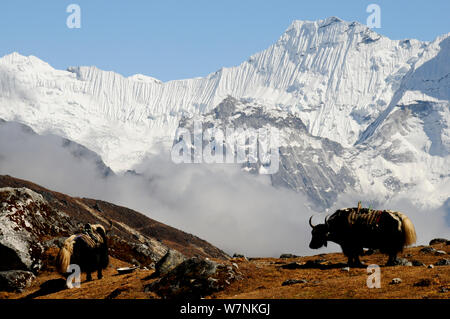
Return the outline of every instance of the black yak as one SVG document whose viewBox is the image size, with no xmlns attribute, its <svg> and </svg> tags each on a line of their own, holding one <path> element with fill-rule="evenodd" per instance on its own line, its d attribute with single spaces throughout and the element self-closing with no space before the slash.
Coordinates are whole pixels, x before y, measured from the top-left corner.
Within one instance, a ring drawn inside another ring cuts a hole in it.
<svg viewBox="0 0 450 319">
<path fill-rule="evenodd" d="M 359 267 L 363 265 L 359 260 L 359 256 L 363 254 L 363 248 L 378 249 L 382 253 L 389 255 L 387 265 L 395 265 L 397 261 L 397 253 L 401 252 L 405 246 L 411 245 L 416 242 L 416 234 L 413 223 L 407 216 L 401 213 L 388 210 L 379 211 L 363 208 L 360 205 L 356 208 L 347 208 L 338 210 L 333 214 L 325 219 L 325 223 L 314 226 L 311 222 L 311 216 L 309 223 L 312 228 L 312 238 L 309 247 L 313 249 L 317 249 L 327 245 L 327 241 L 331 241 L 340 245 L 344 254 L 348 259 L 348 265 L 352 267 Z"/>
<path fill-rule="evenodd" d="M 91 273 L 97 270 L 97 278 L 102 279 L 102 270 L 107 268 L 109 261 L 106 231 L 102 225 L 96 224 L 86 224 L 83 232 L 79 234 L 73 235 L 66 239 L 56 258 L 57 268 L 58 272 L 64 275 L 67 275 L 68 267 L 71 264 L 75 264 L 79 266 L 82 272 L 87 273 L 87 280 L 91 282 L 92 278 Z"/>
</svg>

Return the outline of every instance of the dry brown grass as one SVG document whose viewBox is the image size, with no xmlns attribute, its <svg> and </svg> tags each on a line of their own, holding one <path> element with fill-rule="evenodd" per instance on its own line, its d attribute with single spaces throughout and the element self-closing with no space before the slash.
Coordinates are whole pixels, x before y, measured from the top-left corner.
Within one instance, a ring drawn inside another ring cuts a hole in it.
<svg viewBox="0 0 450 319">
<path fill-rule="evenodd" d="M 132 273 L 119 275 L 115 268 L 131 266 L 129 264 L 113 258 L 111 258 L 110 265 L 103 273 L 103 278 L 99 281 L 93 272 L 93 281 L 86 283 L 86 275 L 82 273 L 81 280 L 82 283 L 80 288 L 66 289 L 53 293 L 37 297 L 34 299 L 105 299 L 109 298 L 116 299 L 141 299 L 158 298 L 150 293 L 144 293 L 144 284 L 152 281 L 144 279 L 152 274 L 154 270 L 141 270 L 139 269 Z M 63 279 L 60 275 L 53 271 L 45 271 L 39 275 L 33 285 L 25 291 L 21 293 L 3 293 L 0 298 L 21 299 L 40 291 L 40 286 L 45 283 L 52 280 Z"/>
<path fill-rule="evenodd" d="M 450 266 L 435 267 L 431 269 L 423 266 L 419 267 L 409 267 L 405 266 L 383 267 L 387 260 L 385 255 L 377 254 L 360 258 L 366 265 L 373 264 L 381 265 L 381 288 L 368 288 L 366 283 L 368 276 L 366 268 L 353 268 L 348 272 L 343 271 L 339 268 L 335 269 L 301 269 L 289 270 L 280 268 L 282 264 L 293 262 L 303 263 L 307 261 L 322 258 L 333 263 L 346 263 L 346 258 L 339 253 L 316 256 L 290 259 L 286 260 L 269 258 L 258 259 L 247 262 L 237 261 L 241 271 L 246 275 L 244 280 L 233 283 L 228 289 L 215 295 L 216 298 L 250 299 L 284 299 L 299 298 L 304 299 L 317 298 L 334 299 L 359 298 L 363 299 L 434 298 L 449 298 L 450 292 L 443 293 L 439 291 L 444 287 L 450 289 Z M 427 265 L 431 264 L 445 257 L 419 253 L 420 247 L 406 249 L 401 256 L 413 260 L 419 260 Z M 286 279 L 306 279 L 308 283 L 301 283 L 288 286 L 281 286 Z M 416 287 L 412 285 L 422 279 L 429 279 L 432 284 L 427 287 Z M 450 248 L 441 244 L 433 247 L 449 252 Z M 396 285 L 390 285 L 391 280 L 398 277 L 403 281 Z"/>
<path fill-rule="evenodd" d="M 325 259 L 332 264 L 343 263 L 347 260 L 341 253 L 329 254 L 289 259 L 265 258 L 253 259 L 249 261 L 242 258 L 237 258 L 230 261 L 238 264 L 243 279 L 234 282 L 225 290 L 212 295 L 207 298 L 234 299 L 308 299 L 313 298 L 340 299 L 353 298 L 376 299 L 399 299 L 404 298 L 413 299 L 417 298 L 448 299 L 450 292 L 440 292 L 443 287 L 450 289 L 450 266 L 438 266 L 431 269 L 423 266 L 417 267 L 398 266 L 394 267 L 384 267 L 387 257 L 379 254 L 361 257 L 362 261 L 368 264 L 376 264 L 381 265 L 381 289 L 369 289 L 366 284 L 368 275 L 365 268 L 352 269 L 348 272 L 343 271 L 339 268 L 333 269 L 299 269 L 291 270 L 280 268 L 284 264 L 292 262 L 304 263 L 309 260 Z M 81 289 L 66 289 L 39 297 L 45 299 L 103 299 L 107 298 L 118 299 L 140 299 L 159 298 L 156 294 L 144 292 L 144 286 L 156 279 L 148 279 L 154 270 L 138 270 L 132 274 L 117 275 L 116 268 L 130 265 L 126 263 L 111 257 L 111 265 L 104 273 L 104 278 L 100 280 L 95 279 L 91 282 L 86 282 L 83 275 Z M 61 277 L 52 271 L 50 266 L 47 271 L 40 274 L 32 287 L 21 293 L 3 293 L 0 298 L 22 298 L 39 290 L 39 286 L 47 281 Z M 399 257 L 405 257 L 411 260 L 417 259 L 428 265 L 448 256 L 439 256 L 432 254 L 424 254 L 419 252 L 421 247 L 407 248 Z M 281 286 L 286 279 L 306 279 L 308 283 L 301 283 L 288 286 Z M 431 283 L 428 287 L 417 287 L 413 285 L 423 279 L 429 279 Z M 433 246 L 449 253 L 450 247 L 443 244 Z M 397 277 L 402 278 L 402 283 L 395 285 L 390 285 L 391 280 Z"/>
</svg>

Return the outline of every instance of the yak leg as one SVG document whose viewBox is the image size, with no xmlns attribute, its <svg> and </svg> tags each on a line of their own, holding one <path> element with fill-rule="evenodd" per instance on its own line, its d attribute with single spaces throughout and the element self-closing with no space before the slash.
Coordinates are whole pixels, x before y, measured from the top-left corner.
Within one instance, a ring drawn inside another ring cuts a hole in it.
<svg viewBox="0 0 450 319">
<path fill-rule="evenodd" d="M 103 277 L 102 273 L 102 269 L 100 267 L 97 272 L 97 277 L 98 279 L 102 279 Z"/>
<path fill-rule="evenodd" d="M 359 260 L 359 256 L 357 254 L 355 255 L 350 255 L 348 258 L 348 266 L 351 267 L 364 267 L 364 264 Z"/>
<path fill-rule="evenodd" d="M 354 260 L 354 262 L 356 267 L 363 267 L 366 265 L 360 261 L 359 256 L 363 254 L 363 249 L 362 247 L 358 247 L 356 251 L 354 257 L 355 255 Z"/>
<path fill-rule="evenodd" d="M 91 272 L 87 272 L 87 279 L 85 280 L 89 281 L 92 281 L 92 277 Z"/>
<path fill-rule="evenodd" d="M 351 267 L 362 267 L 365 265 L 359 260 L 359 256 L 362 252 L 362 248 L 353 248 L 351 249 L 346 249 L 343 251 L 344 253 L 348 258 L 348 266 Z"/>
<path fill-rule="evenodd" d="M 348 256 L 348 261 L 347 263 L 349 267 L 353 267 L 354 257 L 355 256 Z"/>
<path fill-rule="evenodd" d="M 347 265 L 348 263 L 349 268 L 352 264 L 353 262 L 353 256 L 347 256 L 348 260 Z"/>
<path fill-rule="evenodd" d="M 398 262 L 397 257 L 397 253 L 395 252 L 396 253 L 391 253 L 389 254 L 389 258 L 386 264 L 386 266 L 393 266 L 397 265 Z"/>
<path fill-rule="evenodd" d="M 343 252 L 346 257 L 347 255 L 348 261 L 347 263 L 349 267 L 351 267 L 353 266 L 354 258 L 354 252 L 351 250 L 343 247 Z"/>
<path fill-rule="evenodd" d="M 349 255 L 348 258 L 348 266 L 351 267 L 362 267 L 365 265 L 359 260 L 359 256 L 357 255 Z"/>
<path fill-rule="evenodd" d="M 364 263 L 362 263 L 359 259 L 359 255 L 357 254 L 358 255 L 354 255 L 353 259 L 353 263 L 352 266 L 357 267 L 363 267 L 365 266 Z"/>
</svg>

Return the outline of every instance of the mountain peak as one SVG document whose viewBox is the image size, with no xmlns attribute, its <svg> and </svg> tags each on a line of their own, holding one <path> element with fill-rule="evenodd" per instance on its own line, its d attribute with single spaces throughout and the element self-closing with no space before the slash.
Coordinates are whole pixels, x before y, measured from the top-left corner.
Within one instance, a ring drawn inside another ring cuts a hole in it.
<svg viewBox="0 0 450 319">
<path fill-rule="evenodd" d="M 130 76 L 126 79 L 132 80 L 131 81 L 147 83 L 161 83 L 163 82 L 153 77 L 148 76 L 141 74 L 135 74 Z"/>
<path fill-rule="evenodd" d="M 298 29 L 306 27 L 311 27 L 320 28 L 327 27 L 334 24 L 349 25 L 361 25 L 360 23 L 355 21 L 353 22 L 349 22 L 335 16 L 332 16 L 327 18 L 313 21 L 307 20 L 294 20 L 288 28 L 287 31 L 291 30 L 292 29 Z"/>
<path fill-rule="evenodd" d="M 286 31 L 280 38 L 278 43 L 288 43 L 292 41 L 299 42 L 295 39 L 303 38 L 308 42 L 313 42 L 318 45 L 321 43 L 328 43 L 341 42 L 347 39 L 353 40 L 362 37 L 378 38 L 383 37 L 365 25 L 355 21 L 351 22 L 346 21 L 334 16 L 324 19 L 315 21 L 301 20 L 294 20 Z M 298 43 L 304 42 L 303 40 Z"/>
<path fill-rule="evenodd" d="M 320 24 L 323 24 L 320 26 L 327 26 L 334 23 L 347 23 L 347 22 L 335 16 L 331 16 L 323 20 L 320 20 L 316 21 Z"/>
<path fill-rule="evenodd" d="M 22 55 L 15 51 L 0 58 L 1 61 L 14 61 L 27 59 L 27 57 Z"/>
<path fill-rule="evenodd" d="M 0 64 L 15 65 L 21 70 L 30 69 L 28 68 L 38 69 L 42 71 L 50 69 L 53 69 L 48 63 L 32 55 L 26 56 L 22 55 L 17 52 L 13 52 L 0 58 Z"/>
</svg>

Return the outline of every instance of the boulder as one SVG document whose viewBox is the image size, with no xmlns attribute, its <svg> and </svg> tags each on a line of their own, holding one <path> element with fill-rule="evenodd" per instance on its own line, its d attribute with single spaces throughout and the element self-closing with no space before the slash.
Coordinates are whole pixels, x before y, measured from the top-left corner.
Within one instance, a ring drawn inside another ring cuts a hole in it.
<svg viewBox="0 0 450 319">
<path fill-rule="evenodd" d="M 185 256 L 179 252 L 173 249 L 169 249 L 165 255 L 156 263 L 155 268 L 155 275 L 159 276 L 163 276 L 165 275 L 182 263 L 186 260 Z"/>
<path fill-rule="evenodd" d="M 418 266 L 427 266 L 422 262 L 417 260 L 413 260 L 411 261 L 412 265 L 417 267 Z"/>
<path fill-rule="evenodd" d="M 311 268 L 321 268 L 325 265 L 329 263 L 328 262 L 326 259 L 316 259 L 314 260 L 310 260 L 306 261 L 306 263 L 300 268 L 306 268 L 304 269 Z"/>
<path fill-rule="evenodd" d="M 286 286 L 291 285 L 302 283 L 307 283 L 307 280 L 305 279 L 298 280 L 294 279 L 289 279 L 285 281 L 282 284 L 282 286 Z"/>
<path fill-rule="evenodd" d="M 402 280 L 401 278 L 393 278 L 391 282 L 389 283 L 392 285 L 399 284 L 403 281 Z"/>
<path fill-rule="evenodd" d="M 282 267 L 280 268 L 292 270 L 295 269 L 299 269 L 304 268 L 303 265 L 300 264 L 296 262 L 293 262 L 291 263 L 280 266 Z"/>
<path fill-rule="evenodd" d="M 26 188 L 14 188 L 6 187 L 0 189 L 0 199 L 1 203 L 0 210 L 0 271 L 13 270 L 23 270 L 37 272 L 42 266 L 42 262 L 41 258 L 44 251 L 44 247 L 41 243 L 43 237 L 54 232 L 54 228 L 60 226 L 56 219 L 60 214 L 52 211 L 45 200 L 41 195 Z"/>
<path fill-rule="evenodd" d="M 395 265 L 402 266 L 413 266 L 413 263 L 408 260 L 405 258 L 397 258 L 395 262 Z"/>
<path fill-rule="evenodd" d="M 433 265 L 437 266 L 446 266 L 450 265 L 450 259 L 441 259 Z"/>
<path fill-rule="evenodd" d="M 140 260 L 141 265 L 143 263 L 148 264 L 148 260 L 162 260 L 160 259 L 166 255 L 167 248 L 163 246 L 155 240 L 150 240 L 144 239 L 147 241 L 144 243 L 137 244 L 135 243 L 128 243 L 136 254 L 138 256 L 140 256 L 141 262 Z"/>
<path fill-rule="evenodd" d="M 232 266 L 226 266 L 207 259 L 194 257 L 186 260 L 173 269 L 160 279 L 146 286 L 145 291 L 153 291 L 165 299 L 175 299 L 196 300 L 215 292 L 222 290 L 238 277 Z"/>
<path fill-rule="evenodd" d="M 316 259 L 314 260 L 310 260 L 306 261 L 303 265 L 297 262 L 292 262 L 281 266 L 281 268 L 286 269 L 308 269 L 315 268 L 322 269 L 328 267 L 331 263 L 325 259 Z"/>
<path fill-rule="evenodd" d="M 436 251 L 436 249 L 432 247 L 426 246 L 428 247 L 425 247 L 419 250 L 419 252 L 424 253 L 435 253 Z"/>
<path fill-rule="evenodd" d="M 288 253 L 284 254 L 281 254 L 279 258 L 282 259 L 287 259 L 300 257 L 295 255 Z"/>
<path fill-rule="evenodd" d="M 418 287 L 426 287 L 431 285 L 431 280 L 429 279 L 422 279 L 417 282 L 413 284 L 413 286 Z"/>
<path fill-rule="evenodd" d="M 68 237 L 57 237 L 46 241 L 42 242 L 42 246 L 43 245 L 45 249 L 52 247 L 60 248 L 63 247 L 64 243 L 67 238 Z"/>
<path fill-rule="evenodd" d="M 443 238 L 434 238 L 436 239 L 432 239 L 429 243 L 430 246 L 433 245 L 437 244 L 446 243 L 448 242 L 448 240 Z"/>
<path fill-rule="evenodd" d="M 35 278 L 34 274 L 32 272 L 20 270 L 11 270 L 7 271 L 0 271 L 0 291 L 19 292 L 24 289 L 29 287 Z"/>
</svg>

